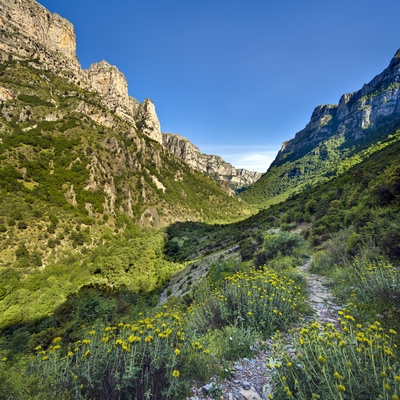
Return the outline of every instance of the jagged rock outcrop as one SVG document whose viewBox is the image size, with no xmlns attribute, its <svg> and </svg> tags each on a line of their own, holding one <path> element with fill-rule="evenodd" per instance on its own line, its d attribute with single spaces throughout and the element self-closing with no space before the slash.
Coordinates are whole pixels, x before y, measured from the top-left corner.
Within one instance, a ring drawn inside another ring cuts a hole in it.
<svg viewBox="0 0 400 400">
<path fill-rule="evenodd" d="M 128 94 L 128 85 L 125 76 L 117 68 L 104 61 L 92 64 L 88 70 L 82 70 L 76 54 L 76 40 L 73 25 L 67 20 L 55 13 L 51 13 L 44 7 L 33 0 L 0 0 L 0 60 L 9 58 L 20 59 L 35 59 L 57 73 L 63 70 L 63 76 L 76 84 L 100 94 L 104 100 L 103 106 L 107 108 L 123 119 L 130 122 L 134 127 L 140 126 L 143 133 L 162 144 L 160 124 L 153 104 L 150 99 L 146 99 L 142 104 Z M 104 120 L 104 116 L 99 115 L 93 116 L 92 111 L 89 107 L 81 106 L 80 110 L 98 123 Z M 6 94 L 3 89 L 1 94 L 3 98 Z M 110 126 L 110 121 L 105 121 L 106 126 Z"/>
<path fill-rule="evenodd" d="M 322 105 L 315 108 L 310 121 L 305 128 L 296 134 L 295 138 L 283 143 L 282 147 L 271 167 L 277 164 L 287 154 L 311 145 L 315 145 L 325 139 L 336 134 L 344 135 L 346 139 L 352 138 L 358 140 L 366 138 L 370 133 L 387 125 L 393 120 L 400 118 L 400 48 L 387 68 L 359 90 L 353 93 L 344 94 L 341 98 L 338 105 Z"/>
<path fill-rule="evenodd" d="M 200 150 L 186 138 L 176 134 L 162 133 L 163 144 L 171 153 L 185 161 L 190 166 L 194 169 L 206 174 L 217 181 L 223 181 L 228 182 L 233 190 L 236 191 L 247 187 L 253 184 L 261 177 L 261 173 L 244 169 L 238 169 L 225 161 L 221 157 L 214 155 L 208 155 L 200 152 Z"/>
<path fill-rule="evenodd" d="M 103 59 L 100 63 L 95 63 L 90 66 L 89 70 L 84 71 L 87 75 L 87 79 L 92 89 L 99 94 L 106 100 L 108 107 L 119 116 L 134 123 L 132 104 L 128 95 L 128 86 L 127 81 L 123 73 L 119 71 L 117 67 L 111 65 Z"/>
<path fill-rule="evenodd" d="M 344 94 L 341 98 L 338 105 L 325 105 L 316 107 L 309 122 L 304 129 L 297 133 L 294 138 L 284 143 L 276 158 L 267 171 L 256 184 L 243 193 L 241 197 L 249 203 L 262 207 L 285 200 L 288 197 L 314 185 L 324 182 L 360 162 L 381 147 L 383 141 L 387 144 L 390 139 L 387 135 L 393 134 L 400 126 L 400 50 L 398 50 L 388 67 L 359 90 L 353 93 Z"/>
<path fill-rule="evenodd" d="M 111 65 L 103 59 L 100 63 L 95 63 L 90 66 L 89 70 L 85 71 L 89 83 L 91 88 L 102 96 L 105 100 L 108 108 L 125 120 L 131 122 L 134 126 L 139 128 L 142 132 L 158 142 L 162 143 L 161 129 L 154 105 L 150 99 L 146 99 L 141 103 L 134 98 L 128 95 L 128 86 L 127 81 L 123 73 L 119 71 L 117 67 Z"/>
<path fill-rule="evenodd" d="M 156 113 L 154 104 L 150 99 L 146 99 L 140 104 L 135 105 L 134 111 L 135 113 L 135 118 L 139 127 L 140 127 L 141 131 L 153 139 L 162 144 L 163 144 L 163 140 L 159 121 Z"/>
<path fill-rule="evenodd" d="M 88 117 L 97 124 L 112 129 L 116 128 L 116 122 L 110 113 L 102 110 L 107 109 L 131 124 L 131 130 L 137 129 L 154 140 L 166 146 L 172 153 L 185 160 L 193 169 L 203 172 L 219 182 L 228 182 L 231 188 L 236 191 L 251 185 L 262 175 L 257 172 L 253 172 L 242 169 L 237 169 L 217 156 L 203 154 L 193 145 L 181 136 L 171 136 L 171 140 L 164 141 L 154 104 L 148 98 L 141 103 L 128 95 L 128 84 L 124 74 L 105 60 L 92 64 L 88 70 L 82 70 L 76 54 L 76 41 L 73 25 L 68 21 L 57 14 L 53 14 L 34 0 L 0 0 L 0 28 L 2 32 L 0 39 L 0 59 L 29 60 L 37 59 L 38 68 L 50 69 L 76 85 L 97 93 L 101 96 L 101 108 L 84 100 L 77 104 L 74 111 Z M 0 89 L 0 101 L 4 102 L 18 95 L 5 87 Z M 10 105 L 2 108 L 2 115 L 10 121 L 16 111 Z M 65 115 L 61 112 L 46 116 L 47 121 L 62 119 Z M 29 119 L 29 108 L 18 117 L 21 122 Z M 231 189 L 225 184 L 222 188 L 232 194 Z M 182 148 L 187 150 L 182 154 Z M 54 99 L 48 100 L 55 103 Z"/>
<path fill-rule="evenodd" d="M 61 64 L 77 72 L 80 70 L 80 64 L 76 54 L 76 40 L 73 25 L 67 20 L 55 13 L 51 13 L 44 7 L 35 1 L 27 0 L 2 0 L 0 4 L 0 26 L 2 38 L 0 42 L 0 49 L 3 53 L 3 57 L 8 55 L 26 57 L 37 58 L 41 61 L 45 60 L 52 64 Z M 61 58 L 56 56 L 57 52 L 61 54 Z"/>
</svg>

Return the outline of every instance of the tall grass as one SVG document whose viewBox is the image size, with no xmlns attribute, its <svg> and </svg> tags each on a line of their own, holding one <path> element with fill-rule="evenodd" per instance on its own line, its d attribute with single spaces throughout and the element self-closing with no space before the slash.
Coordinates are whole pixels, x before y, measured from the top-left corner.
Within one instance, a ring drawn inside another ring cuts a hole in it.
<svg viewBox="0 0 400 400">
<path fill-rule="evenodd" d="M 340 268 L 336 268 L 333 275 L 334 281 L 336 285 L 335 290 L 336 294 L 342 301 L 347 303 L 353 315 L 357 318 L 372 321 L 378 318 L 384 326 L 398 330 L 400 327 L 400 270 L 388 262 L 383 259 L 376 261 L 370 261 L 364 257 L 355 258 L 352 264 Z"/>
<path fill-rule="evenodd" d="M 391 330 L 386 335 L 378 320 L 373 324 L 363 326 L 359 324 L 352 323 L 353 317 L 344 313 L 341 319 L 342 329 L 338 331 L 332 324 L 322 325 L 316 323 L 309 325 L 304 325 L 293 332 L 290 343 L 295 350 L 295 354 L 288 354 L 285 350 L 282 337 L 278 337 L 275 354 L 279 361 L 267 366 L 273 371 L 273 384 L 275 388 L 274 399 L 281 399 L 294 398 L 303 400 L 316 398 L 329 399 L 397 399 L 400 392 L 400 375 L 398 359 L 398 352 L 394 341 L 395 331 Z"/>
</svg>

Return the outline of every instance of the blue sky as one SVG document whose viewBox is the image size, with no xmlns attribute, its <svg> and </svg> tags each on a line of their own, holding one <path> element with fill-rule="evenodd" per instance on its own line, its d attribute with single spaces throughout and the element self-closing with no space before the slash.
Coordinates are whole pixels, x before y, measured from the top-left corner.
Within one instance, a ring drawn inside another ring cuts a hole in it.
<svg viewBox="0 0 400 400">
<path fill-rule="evenodd" d="M 315 107 L 321 104 L 337 104 L 342 94 L 358 90 L 386 67 L 400 45 L 399 24 L 400 0 L 367 1 L 349 0 L 324 1 L 266 0 L 122 0 L 113 2 L 102 0 L 38 0 L 42 5 L 72 22 L 77 36 L 77 54 L 83 68 L 104 59 L 124 73 L 127 79 L 129 94 L 140 101 L 150 97 L 154 101 L 163 132 L 177 133 L 188 138 L 204 152 L 219 155 L 236 166 L 264 172 L 279 150 L 283 141 L 290 139 L 307 124 Z"/>
</svg>

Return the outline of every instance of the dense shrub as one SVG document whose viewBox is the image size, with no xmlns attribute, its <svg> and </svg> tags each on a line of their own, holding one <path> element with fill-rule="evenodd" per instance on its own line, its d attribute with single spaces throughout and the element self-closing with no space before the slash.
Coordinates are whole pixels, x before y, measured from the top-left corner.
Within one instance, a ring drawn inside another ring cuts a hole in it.
<svg viewBox="0 0 400 400">
<path fill-rule="evenodd" d="M 234 361 L 246 357 L 250 357 L 254 354 L 255 346 L 260 337 L 256 332 L 251 329 L 233 325 L 228 325 L 221 329 L 217 329 L 205 335 L 203 340 L 206 346 L 217 358 L 221 360 Z"/>
<path fill-rule="evenodd" d="M 381 316 L 383 324 L 399 329 L 400 325 L 398 316 L 400 308 L 400 275 L 398 269 L 383 259 L 371 261 L 365 257 L 354 259 L 353 263 L 337 267 L 333 275 L 335 281 L 337 285 L 336 292 L 339 297 L 345 301 L 350 301 L 352 314 L 364 320 L 374 320 L 377 315 Z"/>
<path fill-rule="evenodd" d="M 108 326 L 98 323 L 84 329 L 82 340 L 69 344 L 64 354 L 61 347 L 61 338 L 55 338 L 48 350 L 43 350 L 40 345 L 36 347 L 37 356 L 26 360 L 28 367 L 25 372 L 28 378 L 35 377 L 43 387 L 50 380 L 53 384 L 46 390 L 56 398 L 67 391 L 74 399 L 83 399 L 87 398 L 106 399 L 148 398 L 150 392 L 153 399 L 175 399 L 184 397 L 189 383 L 185 381 L 181 374 L 184 369 L 185 360 L 181 356 L 186 352 L 209 353 L 198 340 L 193 343 L 185 337 L 184 321 L 178 310 L 161 309 L 131 322 Z"/>
<path fill-rule="evenodd" d="M 271 258 L 275 257 L 277 254 L 288 255 L 296 248 L 302 246 L 305 242 L 303 238 L 298 234 L 282 231 L 274 235 L 270 235 L 265 238 L 264 243 L 264 249 L 268 257 Z"/>
</svg>

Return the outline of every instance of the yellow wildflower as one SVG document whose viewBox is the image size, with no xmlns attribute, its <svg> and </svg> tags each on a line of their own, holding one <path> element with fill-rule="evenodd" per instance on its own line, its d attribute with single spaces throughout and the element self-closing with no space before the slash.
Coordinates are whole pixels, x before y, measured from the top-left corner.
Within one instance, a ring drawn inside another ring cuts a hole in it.
<svg viewBox="0 0 400 400">
<path fill-rule="evenodd" d="M 179 371 L 178 370 L 174 370 L 172 374 L 174 377 L 175 378 L 179 377 Z"/>
</svg>

